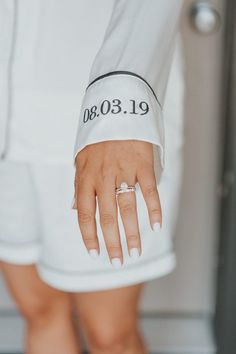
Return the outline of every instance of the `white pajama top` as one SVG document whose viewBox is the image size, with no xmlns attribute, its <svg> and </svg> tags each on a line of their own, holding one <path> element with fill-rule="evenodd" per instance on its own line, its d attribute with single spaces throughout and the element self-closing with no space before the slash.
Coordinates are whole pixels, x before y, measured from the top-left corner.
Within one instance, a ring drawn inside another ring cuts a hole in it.
<svg viewBox="0 0 236 354">
<path fill-rule="evenodd" d="M 158 148 L 162 169 L 164 168 L 165 158 L 164 124 L 162 114 L 166 88 L 174 50 L 178 50 L 178 23 L 182 5 L 182 0 L 97 0 L 0 0 L 0 60 L 1 78 L 0 99 L 1 103 L 0 122 L 0 150 L 2 158 L 17 160 L 55 163 L 60 162 L 72 162 L 77 153 L 89 144 L 107 140 L 137 139 L 151 142 Z"/>
<path fill-rule="evenodd" d="M 182 72 L 182 48 L 179 24 L 183 0 L 0 0 L 0 250 L 0 260 L 18 264 L 36 264 L 40 277 L 50 285 L 62 290 L 73 291 L 93 291 L 134 284 L 162 276 L 175 269 L 176 259 L 172 240 L 177 214 L 182 168 L 183 124 L 183 102 L 184 82 Z M 126 235 L 119 215 L 118 222 L 125 266 L 114 270 L 110 263 L 99 221 L 98 207 L 96 213 L 97 234 L 101 253 L 98 259 L 91 259 L 83 242 L 77 218 L 77 212 L 70 208 L 74 192 L 75 157 L 86 145 L 109 140 L 124 140 L 128 139 L 142 140 L 153 144 L 155 173 L 160 181 L 158 188 L 163 215 L 161 232 L 155 232 L 151 229 L 146 204 L 139 187 L 136 191 L 137 209 L 142 249 L 142 255 L 134 261 L 128 254 Z"/>
</svg>

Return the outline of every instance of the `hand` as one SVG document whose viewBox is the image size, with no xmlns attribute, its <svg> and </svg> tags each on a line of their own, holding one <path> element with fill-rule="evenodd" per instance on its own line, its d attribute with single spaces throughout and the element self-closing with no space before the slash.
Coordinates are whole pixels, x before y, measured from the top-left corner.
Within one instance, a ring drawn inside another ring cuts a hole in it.
<svg viewBox="0 0 236 354">
<path fill-rule="evenodd" d="M 110 259 L 114 266 L 120 266 L 123 262 L 123 257 L 119 233 L 117 207 L 119 206 L 122 221 L 124 226 L 129 252 L 133 248 L 137 248 L 140 256 L 141 252 L 141 245 L 137 213 L 135 192 L 121 193 L 116 197 L 115 190 L 122 182 L 126 182 L 130 185 L 134 185 L 138 182 L 144 197 L 148 210 L 150 225 L 156 229 L 162 224 L 162 214 L 159 196 L 156 184 L 153 163 L 153 153 L 152 144 L 147 142 L 135 140 L 111 140 L 88 145 L 77 154 L 76 161 L 75 188 L 75 207 L 78 213 L 78 220 L 84 243 L 88 251 L 92 250 L 91 255 L 99 251 L 99 244 L 96 229 L 96 221 L 95 217 L 96 207 L 96 195 L 98 200 L 99 214 L 99 220 L 103 234 L 104 239 Z"/>
</svg>

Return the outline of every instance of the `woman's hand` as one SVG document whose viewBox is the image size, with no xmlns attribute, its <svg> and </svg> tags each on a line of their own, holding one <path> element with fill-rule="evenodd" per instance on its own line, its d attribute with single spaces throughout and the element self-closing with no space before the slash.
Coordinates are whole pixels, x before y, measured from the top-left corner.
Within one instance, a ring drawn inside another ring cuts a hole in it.
<svg viewBox="0 0 236 354">
<path fill-rule="evenodd" d="M 101 142 L 89 145 L 79 152 L 76 158 L 75 193 L 75 207 L 78 213 L 78 220 L 83 239 L 86 247 L 92 256 L 97 254 L 95 250 L 99 251 L 99 244 L 96 229 L 96 221 L 95 217 L 96 207 L 96 195 L 98 199 L 99 215 L 99 219 L 108 253 L 111 261 L 113 265 L 119 267 L 123 262 L 123 257 L 119 232 L 117 207 L 119 206 L 121 217 L 126 235 L 127 243 L 130 255 L 136 256 L 141 254 L 141 244 L 138 223 L 135 192 L 123 193 L 116 196 L 115 190 L 123 181 L 130 185 L 135 185 L 138 181 L 148 209 L 150 224 L 154 230 L 159 228 L 162 223 L 162 214 L 159 196 L 156 183 L 153 164 L 153 153 L 152 144 L 147 142 L 135 140 L 114 140 Z"/>
</svg>

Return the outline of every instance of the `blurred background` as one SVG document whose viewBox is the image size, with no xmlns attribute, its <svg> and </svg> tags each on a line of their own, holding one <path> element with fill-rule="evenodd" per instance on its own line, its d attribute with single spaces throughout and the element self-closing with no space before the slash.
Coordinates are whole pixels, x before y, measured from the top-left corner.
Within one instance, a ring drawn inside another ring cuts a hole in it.
<svg viewBox="0 0 236 354">
<path fill-rule="evenodd" d="M 186 80 L 187 92 L 185 112 L 188 118 L 185 123 L 184 172 L 179 215 L 175 235 L 175 244 L 178 266 L 172 273 L 165 277 L 149 282 L 142 302 L 141 321 L 145 335 L 149 342 L 153 353 L 186 354 L 236 354 L 236 200 L 235 180 L 236 166 L 236 129 L 235 104 L 236 98 L 235 25 L 236 5 L 234 0 L 196 1 L 186 0 L 181 23 L 184 42 L 186 67 Z M 23 346 L 23 322 L 8 294 L 0 275 L 0 353 L 21 353 Z"/>
</svg>

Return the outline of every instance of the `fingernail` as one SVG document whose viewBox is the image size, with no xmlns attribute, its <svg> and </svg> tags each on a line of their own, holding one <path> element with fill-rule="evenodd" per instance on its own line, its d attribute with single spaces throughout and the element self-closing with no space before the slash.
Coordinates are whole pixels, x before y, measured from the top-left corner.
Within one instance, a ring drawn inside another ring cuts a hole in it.
<svg viewBox="0 0 236 354">
<path fill-rule="evenodd" d="M 117 268 L 117 269 L 121 267 L 121 262 L 120 258 L 113 258 L 111 261 L 112 265 L 116 268 Z"/>
<path fill-rule="evenodd" d="M 130 251 L 130 255 L 132 258 L 137 259 L 139 256 L 139 252 L 138 248 L 131 248 Z"/>
<path fill-rule="evenodd" d="M 97 249 L 91 249 L 90 248 L 89 253 L 92 258 L 98 258 L 98 253 Z"/>
<path fill-rule="evenodd" d="M 160 231 L 161 227 L 160 223 L 157 222 L 153 224 L 153 230 L 157 232 L 158 231 Z"/>
</svg>

